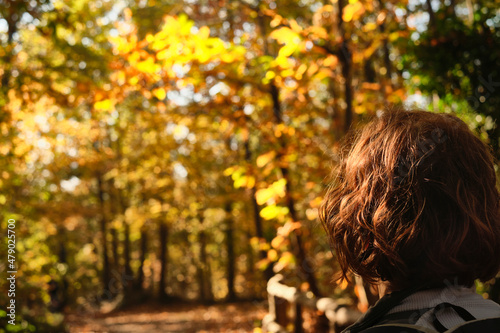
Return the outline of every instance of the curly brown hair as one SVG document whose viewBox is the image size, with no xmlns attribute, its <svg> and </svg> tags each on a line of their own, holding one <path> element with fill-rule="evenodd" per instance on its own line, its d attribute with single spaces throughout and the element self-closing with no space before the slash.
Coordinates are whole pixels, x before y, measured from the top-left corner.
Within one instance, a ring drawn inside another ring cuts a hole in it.
<svg viewBox="0 0 500 333">
<path fill-rule="evenodd" d="M 340 278 L 349 280 L 348 272 L 352 271 L 371 283 L 376 283 L 379 279 L 388 281 L 393 291 L 416 285 L 441 285 L 452 282 L 471 287 L 476 279 L 484 281 L 494 278 L 500 268 L 500 224 L 499 195 L 496 185 L 496 177 L 491 149 L 473 134 L 464 122 L 452 114 L 440 114 L 422 111 L 387 110 L 354 134 L 344 147 L 340 163 L 320 209 L 320 218 L 326 230 L 341 267 Z"/>
</svg>

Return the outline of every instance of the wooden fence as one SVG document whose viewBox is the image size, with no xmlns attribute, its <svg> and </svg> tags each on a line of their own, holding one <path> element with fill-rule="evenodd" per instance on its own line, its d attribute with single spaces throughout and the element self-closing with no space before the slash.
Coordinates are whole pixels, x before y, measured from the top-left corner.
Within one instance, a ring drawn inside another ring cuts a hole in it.
<svg viewBox="0 0 500 333">
<path fill-rule="evenodd" d="M 361 312 L 347 307 L 346 303 L 330 298 L 318 298 L 311 294 L 298 291 L 297 288 L 290 287 L 282 283 L 284 277 L 279 274 L 269 280 L 267 287 L 269 302 L 269 313 L 263 318 L 263 331 L 271 333 L 289 333 L 289 329 L 293 327 L 292 332 L 299 333 L 305 332 L 304 327 L 304 319 L 303 315 L 305 309 L 312 310 L 316 317 L 313 326 L 306 331 L 335 333 L 340 331 L 356 321 L 361 316 Z"/>
</svg>

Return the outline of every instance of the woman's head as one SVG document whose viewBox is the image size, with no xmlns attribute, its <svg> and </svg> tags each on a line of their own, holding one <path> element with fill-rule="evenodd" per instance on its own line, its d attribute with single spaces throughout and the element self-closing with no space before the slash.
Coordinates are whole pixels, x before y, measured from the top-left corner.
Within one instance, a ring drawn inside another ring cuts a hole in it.
<svg viewBox="0 0 500 333">
<path fill-rule="evenodd" d="M 369 281 L 387 280 L 393 289 L 401 289 L 417 284 L 435 284 L 456 283 L 471 286 L 475 279 L 488 280 L 495 276 L 500 267 L 500 221 L 499 198 L 492 155 L 489 148 L 472 133 L 464 122 L 452 115 L 417 111 L 392 110 L 383 113 L 355 134 L 346 146 L 335 178 L 329 188 L 320 211 L 320 218 L 327 232 L 340 264 L 342 277 L 347 279 L 349 270 Z"/>
</svg>

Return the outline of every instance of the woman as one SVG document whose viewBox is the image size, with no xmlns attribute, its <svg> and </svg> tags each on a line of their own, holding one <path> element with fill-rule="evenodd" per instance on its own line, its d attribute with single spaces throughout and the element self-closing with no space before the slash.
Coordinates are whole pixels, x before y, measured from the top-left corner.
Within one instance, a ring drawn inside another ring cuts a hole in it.
<svg viewBox="0 0 500 333">
<path fill-rule="evenodd" d="M 320 211 L 320 216 L 341 267 L 341 279 L 348 279 L 351 272 L 378 286 L 381 299 L 357 322 L 343 332 L 441 332 L 462 325 L 463 332 L 500 332 L 500 305 L 475 294 L 474 280 L 486 281 L 494 278 L 500 269 L 500 208 L 493 157 L 489 148 L 470 131 L 467 125 L 455 116 L 421 111 L 392 110 L 384 112 L 354 135 L 346 146 L 335 178 L 329 188 Z"/>
</svg>

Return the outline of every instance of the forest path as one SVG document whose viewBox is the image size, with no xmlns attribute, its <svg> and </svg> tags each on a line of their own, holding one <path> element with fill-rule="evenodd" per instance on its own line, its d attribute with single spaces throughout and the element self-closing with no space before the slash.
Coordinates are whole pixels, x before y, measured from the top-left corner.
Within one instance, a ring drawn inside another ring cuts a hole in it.
<svg viewBox="0 0 500 333">
<path fill-rule="evenodd" d="M 80 316 L 76 314 L 70 314 L 66 317 L 70 333 L 125 333 L 148 332 L 190 333 L 199 332 L 253 332 L 254 327 L 260 327 L 260 322 L 266 313 L 267 309 L 264 302 L 237 302 L 239 303 L 217 304 L 208 306 L 193 304 L 171 304 L 167 305 L 153 304 L 140 305 L 110 313 L 105 315 L 101 314 L 94 316 Z"/>
</svg>

